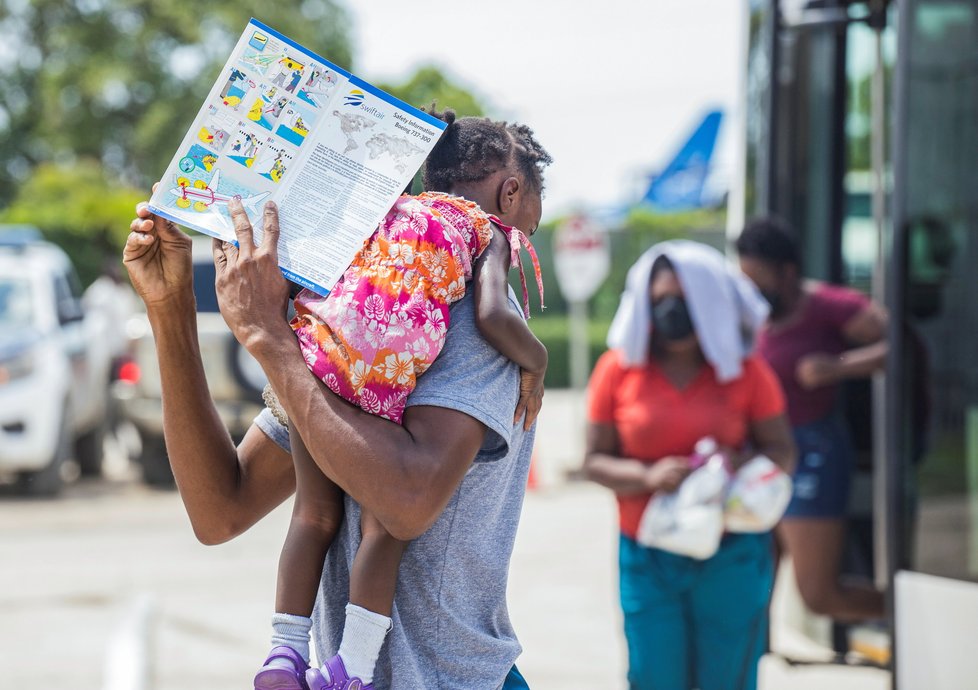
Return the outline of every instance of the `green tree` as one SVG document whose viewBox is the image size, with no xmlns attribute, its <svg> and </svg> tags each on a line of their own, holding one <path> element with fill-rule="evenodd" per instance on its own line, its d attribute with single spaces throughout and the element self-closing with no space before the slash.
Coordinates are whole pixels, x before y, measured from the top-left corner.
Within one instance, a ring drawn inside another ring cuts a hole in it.
<svg viewBox="0 0 978 690">
<path fill-rule="evenodd" d="M 146 196 L 143 191 L 114 182 L 96 161 L 86 160 L 69 165 L 41 164 L 35 169 L 26 184 L 22 185 L 12 203 L 0 216 L 0 222 L 38 226 L 45 238 L 63 247 L 71 257 L 83 282 L 87 284 L 96 278 L 105 257 L 120 256 L 137 203 Z"/>
<path fill-rule="evenodd" d="M 433 101 L 437 102 L 439 109 L 451 108 L 460 116 L 481 116 L 485 114 L 484 108 L 475 95 L 463 87 L 453 82 L 436 66 L 422 66 L 404 84 L 378 84 L 379 88 L 414 106 L 427 108 Z"/>
<path fill-rule="evenodd" d="M 0 25 L 6 46 L 0 52 L 0 208 L 11 199 L 18 185 L 37 164 L 89 158 L 100 161 L 109 173 L 118 173 L 142 188 L 161 174 L 233 46 L 250 17 L 255 16 L 340 65 L 347 68 L 351 61 L 348 15 L 336 0 L 307 0 L 281 5 L 255 0 L 216 0 L 205 3 L 161 2 L 157 0 L 32 0 L 28 2 L 0 1 Z"/>
</svg>

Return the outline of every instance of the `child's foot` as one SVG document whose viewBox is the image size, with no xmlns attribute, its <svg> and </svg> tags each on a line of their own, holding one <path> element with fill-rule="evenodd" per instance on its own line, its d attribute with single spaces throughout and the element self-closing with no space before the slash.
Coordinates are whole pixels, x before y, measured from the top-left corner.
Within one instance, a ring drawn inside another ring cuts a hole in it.
<svg viewBox="0 0 978 690">
<path fill-rule="evenodd" d="M 254 690 L 309 690 L 305 677 L 308 665 L 295 650 L 287 646 L 279 646 L 272 649 L 262 668 L 256 675 L 254 679 Z"/>
<path fill-rule="evenodd" d="M 364 684 L 362 680 L 356 677 L 350 677 L 347 672 L 340 656 L 336 655 L 325 663 L 323 669 L 312 668 L 307 671 L 305 677 L 308 684 L 309 690 L 373 690 L 373 684 Z"/>
</svg>

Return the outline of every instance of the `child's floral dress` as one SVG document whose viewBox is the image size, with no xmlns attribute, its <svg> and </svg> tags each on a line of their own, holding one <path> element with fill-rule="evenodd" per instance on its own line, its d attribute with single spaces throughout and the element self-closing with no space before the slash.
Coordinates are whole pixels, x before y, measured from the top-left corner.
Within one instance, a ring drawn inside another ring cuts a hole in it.
<svg viewBox="0 0 978 690">
<path fill-rule="evenodd" d="M 414 388 L 417 376 L 425 372 L 443 348 L 450 317 L 449 306 L 463 297 L 476 260 L 489 245 L 495 222 L 509 237 L 514 265 L 519 266 L 519 247 L 521 242 L 530 252 L 542 298 L 539 263 L 525 235 L 483 212 L 475 203 L 447 194 L 427 192 L 417 196 L 401 196 L 326 298 L 304 289 L 295 299 L 296 316 L 291 323 L 309 368 L 330 390 L 370 413 L 401 423 L 407 397 Z M 526 285 L 520 268 L 526 312 Z"/>
</svg>

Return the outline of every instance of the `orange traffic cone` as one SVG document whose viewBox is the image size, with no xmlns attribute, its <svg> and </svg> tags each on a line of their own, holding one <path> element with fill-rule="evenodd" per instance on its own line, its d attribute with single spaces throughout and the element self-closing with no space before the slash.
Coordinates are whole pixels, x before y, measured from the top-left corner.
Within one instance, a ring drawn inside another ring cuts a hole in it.
<svg viewBox="0 0 978 690">
<path fill-rule="evenodd" d="M 537 456 L 535 452 L 531 455 L 531 459 L 527 481 L 527 490 L 535 490 L 539 488 L 537 473 Z"/>
</svg>

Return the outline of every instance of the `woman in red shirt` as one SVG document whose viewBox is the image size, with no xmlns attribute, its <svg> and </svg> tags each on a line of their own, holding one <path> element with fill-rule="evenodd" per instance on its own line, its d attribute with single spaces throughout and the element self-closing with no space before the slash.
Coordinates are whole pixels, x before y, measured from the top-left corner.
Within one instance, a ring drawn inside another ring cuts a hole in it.
<svg viewBox="0 0 978 690">
<path fill-rule="evenodd" d="M 762 218 L 749 223 L 736 242 L 742 270 L 754 281 L 771 306 L 770 322 L 760 333 L 757 350 L 774 369 L 786 393 L 788 414 L 799 451 L 792 501 L 777 532 L 793 560 L 799 592 L 811 611 L 842 621 L 878 619 L 884 616 L 884 596 L 869 583 L 840 582 L 839 575 L 843 550 L 853 456 L 849 432 L 837 408 L 839 384 L 848 379 L 868 377 L 882 366 L 886 355 L 884 310 L 860 293 L 850 289 L 802 279 L 798 246 L 786 227 L 776 220 Z"/>
<path fill-rule="evenodd" d="M 721 690 L 754 690 L 758 663 L 766 642 L 766 608 L 774 575 L 769 534 L 727 534 L 714 556 L 703 561 L 640 545 L 636 540 L 639 519 L 653 492 L 675 490 L 689 473 L 688 460 L 699 440 L 710 436 L 727 450 L 735 467 L 757 453 L 764 454 L 787 470 L 793 461 L 794 452 L 780 387 L 769 367 L 750 352 L 753 332 L 766 315 L 761 298 L 747 280 L 728 267 L 719 252 L 692 242 L 669 242 L 652 248 L 629 273 L 629 285 L 608 341 L 614 347 L 603 355 L 592 374 L 589 390 L 589 422 L 585 469 L 589 478 L 616 491 L 620 512 L 620 587 L 629 657 L 629 681 L 631 690 Z"/>
</svg>

